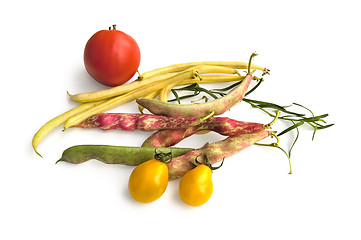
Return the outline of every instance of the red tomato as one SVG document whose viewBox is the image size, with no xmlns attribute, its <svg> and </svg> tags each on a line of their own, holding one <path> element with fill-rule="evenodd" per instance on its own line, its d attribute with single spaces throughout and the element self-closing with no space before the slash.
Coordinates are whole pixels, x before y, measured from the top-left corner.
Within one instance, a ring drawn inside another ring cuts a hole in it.
<svg viewBox="0 0 361 240">
<path fill-rule="evenodd" d="M 113 30 L 101 30 L 94 34 L 88 41 L 85 47 L 84 54 L 84 62 L 86 70 L 94 79 L 103 84 L 111 87 L 120 85 L 130 80 L 134 75 L 138 69 L 140 62 L 140 51 L 138 45 L 134 39 L 130 36 L 121 31 L 115 29 L 115 25 L 113 25 Z"/>
</svg>

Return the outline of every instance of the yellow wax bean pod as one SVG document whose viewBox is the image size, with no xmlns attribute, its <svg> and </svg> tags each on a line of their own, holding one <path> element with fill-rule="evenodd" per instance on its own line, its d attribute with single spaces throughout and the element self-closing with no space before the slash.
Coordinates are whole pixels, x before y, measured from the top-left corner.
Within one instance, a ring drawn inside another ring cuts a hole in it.
<svg viewBox="0 0 361 240">
<path fill-rule="evenodd" d="M 172 83 L 174 84 L 171 84 L 167 86 L 159 91 L 159 100 L 164 102 L 168 102 L 168 96 L 170 92 L 174 87 L 178 85 L 177 83 Z"/>
<path fill-rule="evenodd" d="M 227 75 L 224 74 L 220 75 L 201 75 L 201 78 L 187 79 L 177 84 L 177 86 L 184 85 L 186 85 L 196 83 L 218 83 L 231 82 L 242 81 L 245 77 L 246 76 L 236 75 Z M 254 77 L 253 75 L 253 80 L 261 80 L 263 79 L 255 76 Z"/>
<path fill-rule="evenodd" d="M 248 69 L 248 63 L 244 62 L 224 61 L 206 61 L 202 62 L 193 62 L 177 64 L 167 66 L 143 73 L 140 77 L 141 78 L 146 78 L 162 74 L 175 72 L 182 71 L 191 67 L 194 67 L 203 65 L 216 66 L 225 67 L 229 67 L 237 69 Z M 250 69 L 260 70 L 264 71 L 266 74 L 269 70 L 263 67 L 256 65 L 252 64 Z"/>
<path fill-rule="evenodd" d="M 96 101 L 98 102 L 85 103 L 78 106 L 54 118 L 50 120 L 46 123 L 37 131 L 33 137 L 32 141 L 32 145 L 35 152 L 40 156 L 41 156 L 37 150 L 37 147 L 40 142 L 54 129 L 65 122 L 68 118 L 85 110 L 93 107 L 105 101 Z"/>
<path fill-rule="evenodd" d="M 107 89 L 92 92 L 75 94 L 76 95 L 69 94 L 69 96 L 72 101 L 79 102 L 87 102 L 96 101 L 113 97 L 121 95 L 135 90 L 144 86 L 147 86 L 154 83 L 154 82 L 167 79 L 172 76 L 174 76 L 178 73 L 168 73 L 170 74 L 165 74 L 161 76 L 146 78 L 148 79 L 138 80 L 134 81 L 130 83 Z"/>
<path fill-rule="evenodd" d="M 172 73 L 165 73 L 161 75 L 153 76 L 139 80 L 134 81 L 131 83 L 111 88 L 93 92 L 85 93 L 81 93 L 73 95 L 68 93 L 71 100 L 77 102 L 88 102 L 101 100 L 125 94 L 145 86 L 148 86 L 160 81 L 165 81 L 171 77 L 175 76 L 180 72 L 174 72 Z M 187 69 L 188 70 L 196 70 L 205 74 L 208 73 L 213 73 L 234 74 L 238 74 L 237 70 L 231 67 L 223 66 L 194 66 Z"/>
<path fill-rule="evenodd" d="M 219 66 L 215 66 L 201 65 L 203 66 L 198 66 L 199 72 L 203 73 L 201 74 L 200 74 L 198 78 L 192 78 L 186 79 L 180 82 L 171 84 L 167 86 L 159 91 L 159 100 L 165 102 L 169 101 L 168 100 L 168 96 L 172 89 L 177 86 L 182 85 L 197 83 L 214 83 L 221 82 L 238 81 L 242 80 L 246 77 L 244 76 L 240 76 L 238 72 L 236 69 L 228 67 Z M 217 73 L 224 73 L 220 75 L 205 75 L 210 73 L 212 74 Z M 237 74 L 239 75 L 231 75 L 233 74 Z"/>
</svg>

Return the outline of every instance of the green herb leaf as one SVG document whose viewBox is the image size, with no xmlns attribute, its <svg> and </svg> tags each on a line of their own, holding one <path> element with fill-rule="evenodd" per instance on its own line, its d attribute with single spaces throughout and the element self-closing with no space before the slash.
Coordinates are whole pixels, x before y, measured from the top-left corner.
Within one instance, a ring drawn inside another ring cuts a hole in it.
<svg viewBox="0 0 361 240">
<path fill-rule="evenodd" d="M 288 154 L 290 159 L 291 155 L 292 150 L 296 143 L 299 137 L 299 130 L 297 126 L 296 129 L 296 136 L 289 150 L 289 153 Z M 293 124 L 295 124 L 294 121 Z"/>
<path fill-rule="evenodd" d="M 300 123 L 294 124 L 281 132 L 282 133 L 277 134 L 277 136 L 280 136 L 294 129 L 299 127 L 300 126 L 304 124 L 304 122 L 302 121 L 298 122 Z"/>
<path fill-rule="evenodd" d="M 250 90 L 244 95 L 246 96 L 248 95 L 257 89 L 263 81 L 264 80 L 259 80 L 257 84 Z"/>
<path fill-rule="evenodd" d="M 282 106 L 272 103 L 262 101 L 254 100 L 246 98 L 243 98 L 243 102 L 244 101 L 249 103 L 250 102 L 257 105 L 258 107 L 263 108 L 270 108 L 281 111 L 282 112 L 290 114 L 296 116 L 300 117 L 305 115 L 306 114 L 302 114 L 294 112 L 292 112 L 285 109 L 290 106 Z"/>
</svg>

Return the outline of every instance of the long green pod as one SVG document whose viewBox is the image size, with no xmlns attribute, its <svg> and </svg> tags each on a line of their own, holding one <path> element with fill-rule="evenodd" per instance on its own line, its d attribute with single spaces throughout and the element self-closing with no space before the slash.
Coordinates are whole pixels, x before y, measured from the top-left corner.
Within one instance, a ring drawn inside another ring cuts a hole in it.
<svg viewBox="0 0 361 240">
<path fill-rule="evenodd" d="M 82 163 L 92 159 L 95 159 L 108 164 L 121 164 L 131 166 L 136 166 L 150 159 L 154 158 L 155 151 L 165 153 L 172 152 L 172 159 L 168 165 L 169 175 L 169 179 L 173 179 L 181 177 L 192 168 L 191 162 L 198 158 L 203 162 L 206 155 L 211 165 L 223 159 L 235 154 L 248 147 L 269 136 L 271 132 L 264 130 L 256 133 L 236 135 L 217 142 L 206 144 L 202 147 L 197 149 L 187 148 L 175 148 L 163 147 L 159 148 L 149 147 L 128 147 L 120 146 L 98 145 L 79 145 L 71 147 L 65 150 L 60 160 L 56 162 L 63 161 L 71 163 Z"/>
<path fill-rule="evenodd" d="M 195 150 L 191 148 L 185 148 L 163 147 L 159 148 L 149 147 L 133 147 L 123 146 L 101 145 L 77 145 L 68 148 L 63 152 L 62 156 L 56 163 L 63 161 L 64 162 L 72 163 L 76 164 L 85 162 L 92 159 L 98 160 L 104 163 L 111 164 L 121 164 L 125 165 L 134 166 L 138 165 L 141 163 L 154 158 L 155 151 L 165 153 L 171 152 L 173 157 L 177 157 L 185 154 L 189 152 Z"/>
</svg>

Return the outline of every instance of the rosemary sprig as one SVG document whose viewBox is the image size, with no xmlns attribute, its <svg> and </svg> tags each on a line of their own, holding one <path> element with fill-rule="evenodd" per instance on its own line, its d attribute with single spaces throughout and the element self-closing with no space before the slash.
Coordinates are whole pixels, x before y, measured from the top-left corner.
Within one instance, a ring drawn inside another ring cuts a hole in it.
<svg viewBox="0 0 361 240">
<path fill-rule="evenodd" d="M 304 114 L 303 114 L 292 112 L 285 109 L 289 107 L 292 105 L 286 106 L 281 106 L 277 104 L 261 101 L 248 99 L 246 98 L 245 100 L 245 98 L 242 100 L 248 103 L 256 104 L 259 108 L 266 109 L 264 108 L 269 108 L 281 111 L 282 112 L 290 114 L 291 116 L 295 116 L 300 117 L 306 115 Z"/>
<path fill-rule="evenodd" d="M 305 123 L 302 121 L 300 121 L 300 122 L 296 124 L 293 122 L 293 125 L 292 125 L 286 129 L 281 132 L 282 133 L 277 134 L 278 137 L 294 129 L 299 129 L 297 128 L 303 124 Z"/>
<path fill-rule="evenodd" d="M 211 90 L 208 90 L 202 87 L 200 87 L 198 83 L 194 83 L 187 86 L 181 88 L 173 89 L 171 90 L 175 98 L 167 101 L 170 102 L 177 101 L 179 104 L 181 100 L 189 98 L 196 96 L 202 92 L 203 92 L 209 95 L 215 99 L 217 99 L 218 98 L 217 93 Z M 193 91 L 193 94 L 191 94 L 180 97 L 178 93 L 180 91 Z"/>
</svg>

